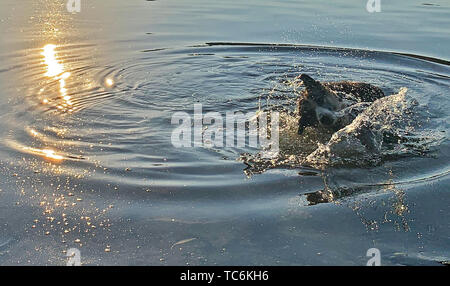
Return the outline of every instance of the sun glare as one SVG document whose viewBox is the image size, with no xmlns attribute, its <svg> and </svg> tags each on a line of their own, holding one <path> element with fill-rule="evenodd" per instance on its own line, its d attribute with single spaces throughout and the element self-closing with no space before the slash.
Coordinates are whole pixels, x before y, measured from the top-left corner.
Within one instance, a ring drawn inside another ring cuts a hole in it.
<svg viewBox="0 0 450 286">
<path fill-rule="evenodd" d="M 63 66 L 56 58 L 56 54 L 55 50 L 57 46 L 52 44 L 48 44 L 43 48 L 43 52 L 41 53 L 44 57 L 44 63 L 45 63 L 47 67 L 47 71 L 45 75 L 49 77 L 53 77 L 57 76 L 63 72 Z"/>
<path fill-rule="evenodd" d="M 108 78 L 105 80 L 105 84 L 109 87 L 113 86 L 114 85 L 114 81 L 110 78 Z"/>
</svg>

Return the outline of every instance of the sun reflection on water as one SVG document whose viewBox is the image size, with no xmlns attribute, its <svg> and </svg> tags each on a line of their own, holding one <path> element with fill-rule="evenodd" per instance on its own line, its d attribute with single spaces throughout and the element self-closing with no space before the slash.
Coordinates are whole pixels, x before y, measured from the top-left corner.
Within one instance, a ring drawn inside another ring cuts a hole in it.
<svg viewBox="0 0 450 286">
<path fill-rule="evenodd" d="M 43 56 L 43 62 L 45 65 L 45 76 L 59 82 L 59 89 L 57 89 L 59 101 L 53 103 L 54 99 L 49 99 L 47 94 L 45 98 L 40 99 L 42 104 L 51 104 L 59 110 L 64 111 L 72 111 L 71 107 L 72 103 L 66 85 L 66 80 L 70 79 L 71 73 L 66 71 L 62 60 L 58 59 L 57 46 L 53 44 L 47 44 L 42 49 L 41 55 Z M 53 163 L 61 163 L 66 157 L 53 149 L 47 145 L 55 145 L 53 144 L 44 144 L 48 146 L 41 148 L 36 148 L 25 146 L 18 144 L 13 144 L 17 147 L 28 153 L 38 156 Z M 30 136 L 37 138 L 45 143 L 48 139 L 34 128 L 27 128 L 27 131 Z M 43 87 L 41 91 L 42 93 L 45 89 Z"/>
<path fill-rule="evenodd" d="M 110 78 L 107 78 L 105 81 L 106 86 L 108 87 L 112 87 L 114 85 L 114 81 Z"/>
<path fill-rule="evenodd" d="M 56 151 L 52 148 L 46 147 L 41 149 L 39 148 L 35 148 L 27 146 L 24 145 L 16 142 L 7 140 L 7 144 L 11 146 L 13 148 L 17 150 L 21 150 L 23 152 L 41 157 L 47 161 L 54 163 L 60 163 L 64 160 L 68 158 L 61 153 Z M 35 130 L 36 134 L 39 134 L 36 132 Z"/>
<path fill-rule="evenodd" d="M 62 64 L 57 60 L 56 55 L 56 45 L 52 44 L 47 44 L 47 45 L 43 47 L 43 52 L 41 53 L 44 57 L 44 63 L 45 63 L 47 67 L 47 71 L 45 75 L 48 77 L 55 77 L 61 74 L 64 70 L 64 68 Z"/>
<path fill-rule="evenodd" d="M 55 104 L 55 106 L 58 110 L 72 112 L 74 108 L 71 108 L 73 104 L 71 100 L 71 96 L 68 95 L 68 91 L 66 87 L 66 80 L 71 76 L 71 72 L 65 72 L 64 65 L 62 61 L 58 60 L 56 50 L 57 46 L 53 44 L 47 44 L 41 49 L 44 51 L 40 54 L 44 56 L 44 63 L 46 66 L 46 70 L 45 76 L 52 78 L 59 81 L 59 96 L 62 100 L 62 103 Z M 42 104 L 47 104 L 51 101 L 47 98 L 42 99 Z"/>
</svg>

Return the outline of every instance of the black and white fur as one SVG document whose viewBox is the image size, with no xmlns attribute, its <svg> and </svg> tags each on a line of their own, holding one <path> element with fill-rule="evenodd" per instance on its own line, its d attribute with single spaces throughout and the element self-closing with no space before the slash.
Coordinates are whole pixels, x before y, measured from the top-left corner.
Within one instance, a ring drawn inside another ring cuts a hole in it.
<svg viewBox="0 0 450 286">
<path fill-rule="evenodd" d="M 298 100 L 298 109 L 299 119 L 298 134 L 302 134 L 306 127 L 322 127 L 330 131 L 334 132 L 342 128 L 351 123 L 356 116 L 364 110 L 374 101 L 385 96 L 382 90 L 375 86 L 365 83 L 344 81 L 340 82 L 331 82 L 321 83 L 305 74 L 299 76 L 305 88 Z"/>
</svg>

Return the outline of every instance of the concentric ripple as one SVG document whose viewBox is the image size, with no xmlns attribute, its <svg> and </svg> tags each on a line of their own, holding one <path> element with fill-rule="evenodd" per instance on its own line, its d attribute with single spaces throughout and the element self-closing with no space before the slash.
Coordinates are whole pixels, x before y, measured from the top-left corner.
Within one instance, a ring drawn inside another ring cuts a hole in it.
<svg viewBox="0 0 450 286">
<path fill-rule="evenodd" d="M 188 185 L 192 187 L 207 187 L 212 184 L 228 186 L 230 181 L 246 185 L 252 183 L 242 181 L 243 176 L 262 171 L 273 166 L 247 166 L 237 159 L 242 154 L 255 154 L 259 151 L 251 148 L 174 148 L 170 140 L 172 131 L 171 116 L 179 110 L 192 114 L 194 103 L 202 103 L 204 111 L 216 111 L 223 115 L 230 110 L 246 112 L 268 107 L 289 112 L 295 109 L 296 94 L 293 90 L 292 81 L 301 73 L 307 73 L 322 81 L 352 80 L 371 83 L 380 87 L 388 94 L 394 94 L 404 87 L 408 89 L 408 95 L 418 103 L 420 109 L 415 120 L 416 129 L 422 134 L 439 135 L 439 143 L 431 155 L 414 157 L 402 156 L 388 163 L 392 172 L 402 179 L 414 178 L 424 172 L 432 176 L 448 172 L 448 103 L 446 99 L 449 83 L 450 69 L 445 61 L 415 56 L 383 52 L 323 47 L 276 45 L 211 43 L 206 45 L 177 49 L 143 50 L 130 59 L 102 65 L 93 58 L 84 57 L 95 47 L 86 45 L 58 46 L 50 43 L 39 49 L 17 52 L 24 57 L 10 55 L 7 71 L 23 78 L 23 83 L 12 82 L 7 85 L 11 92 L 14 88 L 20 95 L 10 99 L 8 111 L 3 107 L 3 130 L 9 130 L 2 147 L 5 157 L 13 161 L 18 156 L 39 157 L 80 171 L 87 166 L 108 170 L 96 179 L 138 186 L 146 185 L 180 187 Z M 386 166 L 371 168 L 373 183 L 383 181 Z M 306 165 L 283 161 L 277 167 L 308 169 Z M 314 151 L 318 138 L 303 144 Z M 349 168 L 348 172 L 366 173 L 366 168 Z M 418 172 L 413 171 L 418 161 L 425 168 Z M 288 128 L 295 129 L 295 119 Z"/>
</svg>

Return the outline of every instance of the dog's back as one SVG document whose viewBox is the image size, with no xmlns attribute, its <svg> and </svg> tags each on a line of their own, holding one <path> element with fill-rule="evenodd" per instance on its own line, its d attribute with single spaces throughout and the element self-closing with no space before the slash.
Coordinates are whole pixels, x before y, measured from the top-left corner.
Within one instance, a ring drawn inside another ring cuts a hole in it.
<svg viewBox="0 0 450 286">
<path fill-rule="evenodd" d="M 333 91 L 337 93 L 343 93 L 350 96 L 355 98 L 359 102 L 372 102 L 385 96 L 381 89 L 373 85 L 365 83 L 357 82 L 344 81 L 340 82 L 327 82 L 322 84 L 329 88 Z"/>
</svg>

